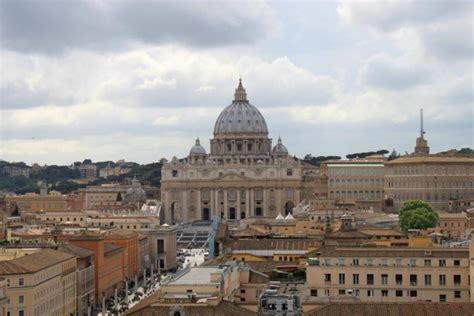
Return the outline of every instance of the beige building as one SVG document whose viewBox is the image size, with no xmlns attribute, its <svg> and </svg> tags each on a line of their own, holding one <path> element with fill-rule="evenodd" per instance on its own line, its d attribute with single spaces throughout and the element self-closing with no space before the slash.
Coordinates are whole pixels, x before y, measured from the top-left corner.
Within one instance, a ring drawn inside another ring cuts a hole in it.
<svg viewBox="0 0 474 316">
<path fill-rule="evenodd" d="M 42 211 L 47 212 L 64 211 L 70 209 L 73 205 L 73 196 L 69 196 L 63 195 L 59 192 L 55 191 L 51 191 L 49 194 L 45 194 L 27 193 L 23 195 L 11 195 L 5 197 L 6 206 L 7 210 L 13 211 L 16 206 L 20 212 L 37 213 Z"/>
<path fill-rule="evenodd" d="M 474 233 L 471 232 L 470 241 L 469 255 L 470 261 L 470 301 L 473 302 L 474 302 Z"/>
<path fill-rule="evenodd" d="M 333 300 L 350 297 L 363 302 L 406 302 L 421 301 L 444 302 L 469 302 L 469 250 L 464 248 L 406 248 L 384 247 L 337 247 L 319 249 L 319 256 L 309 259 L 307 269 L 307 284 L 312 296 Z"/>
<path fill-rule="evenodd" d="M 344 160 L 332 161 L 326 161 L 321 164 L 321 174 L 328 177 L 328 195 L 329 199 L 333 199 L 340 202 L 354 202 L 360 200 L 383 200 L 384 196 L 384 165 L 386 158 L 382 156 L 374 156 L 367 159 Z"/>
<path fill-rule="evenodd" d="M 385 193 L 387 197 L 393 201 L 394 208 L 398 211 L 406 200 L 415 199 L 419 199 L 424 200 L 432 205 L 437 210 L 449 211 L 452 201 L 474 199 L 474 156 L 468 156 L 450 155 L 446 154 L 444 155 L 409 155 L 390 161 L 385 164 Z M 462 211 L 466 209 L 457 209 L 457 211 Z"/>
<path fill-rule="evenodd" d="M 176 227 L 165 225 L 151 229 L 142 231 L 148 238 L 148 253 L 150 262 L 156 270 L 169 270 L 175 268 L 176 264 L 177 245 L 176 238 Z"/>
<path fill-rule="evenodd" d="M 6 279 L 8 285 L 6 290 L 9 301 L 6 307 L 7 311 L 7 315 L 30 316 L 35 316 L 52 315 L 56 316 L 65 315 L 73 315 L 76 311 L 76 257 L 73 255 L 49 249 L 39 250 L 26 256 L 22 256 L 15 259 L 9 259 L 10 255 L 2 256 L 10 250 L 0 253 L 0 276 Z"/>
<path fill-rule="evenodd" d="M 228 220 L 238 220 L 251 216 L 276 216 L 280 213 L 287 214 L 292 212 L 294 207 L 308 194 L 314 194 L 313 188 L 316 184 L 312 179 L 319 173 L 317 168 L 292 157 L 279 137 L 277 144 L 272 147 L 272 141 L 268 136 L 268 129 L 265 119 L 258 109 L 248 101 L 246 92 L 240 81 L 235 93 L 233 102 L 223 110 L 217 119 L 214 128 L 214 136 L 210 141 L 210 153 L 208 154 L 198 139 L 186 159 L 179 160 L 175 157 L 163 166 L 162 172 L 161 190 L 165 222 L 170 223 L 201 219 L 208 220 L 215 216 Z"/>
</svg>

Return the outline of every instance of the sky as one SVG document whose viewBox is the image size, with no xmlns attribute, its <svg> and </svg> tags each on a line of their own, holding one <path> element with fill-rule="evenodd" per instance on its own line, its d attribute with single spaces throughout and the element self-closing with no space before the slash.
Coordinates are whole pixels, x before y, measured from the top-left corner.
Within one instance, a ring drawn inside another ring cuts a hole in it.
<svg viewBox="0 0 474 316">
<path fill-rule="evenodd" d="M 215 121 L 221 110 L 232 102 L 234 91 L 241 76 L 249 101 L 263 113 L 273 142 L 280 136 L 291 154 L 301 157 L 307 154 L 344 156 L 350 153 L 383 149 L 412 152 L 419 133 L 419 110 L 423 107 L 426 135 L 432 152 L 474 146 L 473 57 L 473 6 L 471 1 L 390 1 L 297 2 L 231 1 L 226 2 L 123 0 L 119 1 L 83 0 L 0 0 L 0 160 L 46 164 L 67 164 L 88 158 L 97 161 L 124 159 L 141 163 L 186 156 L 198 136 L 208 151 Z"/>
</svg>

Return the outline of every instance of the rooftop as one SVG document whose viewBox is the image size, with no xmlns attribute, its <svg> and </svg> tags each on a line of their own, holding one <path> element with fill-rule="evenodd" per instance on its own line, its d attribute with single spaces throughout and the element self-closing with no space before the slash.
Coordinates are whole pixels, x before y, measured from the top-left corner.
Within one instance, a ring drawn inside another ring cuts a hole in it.
<svg viewBox="0 0 474 316">
<path fill-rule="evenodd" d="M 456 155 L 455 156 L 449 155 L 429 155 L 425 156 L 411 155 L 406 155 L 388 162 L 387 161 L 386 165 L 392 165 L 410 163 L 469 163 L 474 164 L 474 155 L 470 156 L 466 156 Z"/>
<path fill-rule="evenodd" d="M 220 281 L 216 282 L 211 282 L 211 274 L 216 273 L 222 274 L 225 270 L 227 266 L 219 267 L 215 267 L 210 266 L 206 267 L 195 267 L 191 269 L 186 273 L 171 282 L 171 284 L 176 285 L 185 285 L 190 284 L 194 285 L 215 283 L 219 285 Z"/>
<path fill-rule="evenodd" d="M 426 258 L 426 257 L 439 258 L 469 258 L 469 249 L 457 248 L 425 248 L 379 247 L 322 247 L 319 251 L 322 257 L 354 257 L 377 258 L 375 257 L 387 258 L 391 257 L 400 258 L 406 257 L 413 258 L 421 257 Z"/>
<path fill-rule="evenodd" d="M 11 260 L 7 261 L 0 261 L 0 275 L 10 274 L 14 274 L 31 273 L 45 269 L 51 266 L 75 257 L 74 255 L 63 252 L 50 249 L 43 249 L 39 251 L 32 254 Z"/>
</svg>

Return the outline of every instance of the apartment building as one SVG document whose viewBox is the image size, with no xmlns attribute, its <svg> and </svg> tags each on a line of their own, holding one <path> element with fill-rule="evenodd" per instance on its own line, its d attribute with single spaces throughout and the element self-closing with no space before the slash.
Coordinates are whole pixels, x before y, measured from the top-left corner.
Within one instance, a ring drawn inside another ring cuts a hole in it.
<svg viewBox="0 0 474 316">
<path fill-rule="evenodd" d="M 362 302 L 404 302 L 421 301 L 444 302 L 469 302 L 469 250 L 465 248 L 432 248 L 420 249 L 414 248 L 370 247 L 327 247 L 319 250 L 317 257 L 308 259 L 307 274 L 307 284 L 312 296 L 333 299 L 338 299 L 350 296 Z"/>
<path fill-rule="evenodd" d="M 124 271 L 123 272 L 124 277 L 131 281 L 138 274 L 139 260 L 139 237 L 138 233 L 130 231 L 124 230 L 116 229 L 109 231 L 105 237 L 105 241 L 108 243 L 114 244 L 122 248 L 123 250 L 124 261 L 123 266 Z"/>
<path fill-rule="evenodd" d="M 6 294 L 9 300 L 6 306 L 7 315 L 30 316 L 38 316 L 49 315 L 53 316 L 68 315 L 74 315 L 76 310 L 76 256 L 62 252 L 49 249 L 38 250 L 28 255 L 12 259 L 10 254 L 3 256 L 4 253 L 8 253 L 11 249 L 7 249 L 0 253 L 0 276 L 6 279 L 7 283 Z"/>
</svg>

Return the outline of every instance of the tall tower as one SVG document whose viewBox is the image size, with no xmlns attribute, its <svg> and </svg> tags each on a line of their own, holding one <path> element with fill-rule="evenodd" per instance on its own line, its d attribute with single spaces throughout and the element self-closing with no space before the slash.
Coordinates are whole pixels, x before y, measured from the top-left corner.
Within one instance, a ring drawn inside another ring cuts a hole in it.
<svg viewBox="0 0 474 316">
<path fill-rule="evenodd" d="M 423 138 L 425 133 L 423 126 L 423 109 L 420 109 L 420 137 L 416 138 L 415 154 L 424 155 L 428 155 L 429 153 L 429 148 L 427 140 Z"/>
</svg>

